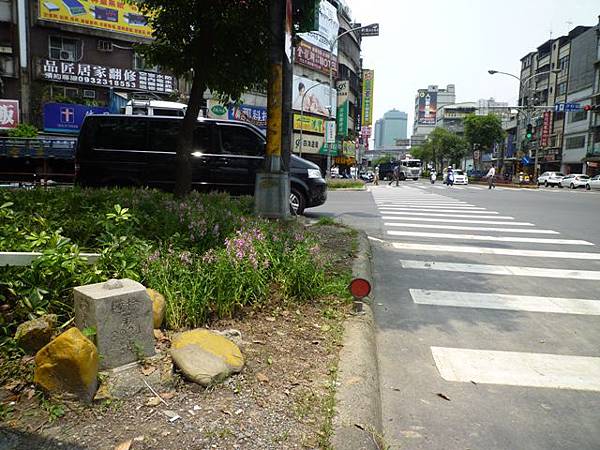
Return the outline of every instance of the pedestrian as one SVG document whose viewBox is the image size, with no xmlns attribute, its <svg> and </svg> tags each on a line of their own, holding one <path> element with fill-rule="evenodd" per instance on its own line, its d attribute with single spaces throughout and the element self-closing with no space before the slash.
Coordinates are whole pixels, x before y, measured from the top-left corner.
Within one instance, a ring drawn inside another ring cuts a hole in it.
<svg viewBox="0 0 600 450">
<path fill-rule="evenodd" d="M 453 186 L 454 180 L 454 176 L 452 166 L 449 166 L 447 173 L 447 185 L 449 186 Z"/>
<path fill-rule="evenodd" d="M 488 189 L 490 189 L 495 188 L 495 175 L 496 173 L 495 168 L 493 165 L 489 170 L 486 176 L 488 179 Z"/>
<path fill-rule="evenodd" d="M 431 172 L 430 177 L 431 184 L 434 184 L 436 180 L 437 174 L 434 168 Z"/>
<path fill-rule="evenodd" d="M 392 178 L 388 185 L 392 185 L 392 184 L 395 180 L 396 186 L 399 186 L 399 170 L 400 172 L 399 165 L 397 164 L 393 167 Z"/>
<path fill-rule="evenodd" d="M 378 164 L 375 168 L 374 175 L 374 185 L 379 185 L 379 168 Z"/>
</svg>

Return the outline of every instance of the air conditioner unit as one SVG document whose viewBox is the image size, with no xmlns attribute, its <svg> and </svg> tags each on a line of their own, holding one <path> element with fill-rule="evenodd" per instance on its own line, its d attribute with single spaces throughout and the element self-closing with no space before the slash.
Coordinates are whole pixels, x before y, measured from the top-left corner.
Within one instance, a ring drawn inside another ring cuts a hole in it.
<svg viewBox="0 0 600 450">
<path fill-rule="evenodd" d="M 97 45 L 97 50 L 103 52 L 112 52 L 113 50 L 113 45 L 112 41 L 100 40 L 98 40 Z"/>
<path fill-rule="evenodd" d="M 96 97 L 96 91 L 87 89 L 84 89 L 83 92 L 83 98 L 91 99 L 95 99 Z"/>
<path fill-rule="evenodd" d="M 62 50 L 60 52 L 60 60 L 65 61 L 75 61 L 75 56 L 74 52 L 70 51 Z"/>
</svg>

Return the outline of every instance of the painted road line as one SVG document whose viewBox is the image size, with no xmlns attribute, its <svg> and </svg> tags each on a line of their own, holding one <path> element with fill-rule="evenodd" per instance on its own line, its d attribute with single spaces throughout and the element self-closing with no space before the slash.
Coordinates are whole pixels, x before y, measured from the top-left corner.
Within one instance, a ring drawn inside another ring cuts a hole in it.
<svg viewBox="0 0 600 450">
<path fill-rule="evenodd" d="M 519 233 L 542 234 L 549 234 L 556 235 L 561 233 L 552 230 L 523 228 L 507 228 L 485 227 L 459 226 L 436 224 L 407 223 L 401 222 L 385 222 L 384 226 L 400 227 L 415 228 L 434 229 L 455 230 L 478 231 L 489 231 L 509 233 Z"/>
<path fill-rule="evenodd" d="M 380 216 L 384 220 L 392 220 L 415 221 L 431 222 L 454 223 L 481 224 L 499 225 L 522 226 L 535 226 L 535 224 L 526 222 L 495 221 L 483 220 L 452 219 L 439 218 L 413 217 L 405 217 L 400 213 L 394 213 L 398 215 Z M 397 217 L 399 215 L 402 217 Z"/>
<path fill-rule="evenodd" d="M 511 220 L 515 218 L 511 216 L 479 216 L 459 214 L 440 214 L 429 212 L 414 212 L 410 210 L 406 211 L 391 210 L 380 208 L 380 213 L 385 214 L 415 216 L 438 217 L 454 218 L 477 219 L 494 219 Z"/>
<path fill-rule="evenodd" d="M 421 269 L 442 271 L 495 275 L 503 275 L 537 277 L 564 279 L 600 280 L 600 271 L 585 271 L 529 267 L 473 264 L 424 261 L 400 260 L 401 266 L 406 269 Z"/>
<path fill-rule="evenodd" d="M 485 210 L 486 208 L 465 204 L 442 202 L 431 202 L 409 201 L 392 201 L 394 202 L 376 203 L 379 206 L 400 206 L 398 207 L 407 206 L 416 207 L 439 208 L 457 208 L 464 209 Z"/>
<path fill-rule="evenodd" d="M 596 245 L 588 241 L 580 240 L 561 239 L 549 238 L 516 237 L 512 237 L 484 235 L 462 234 L 439 233 L 433 232 L 425 232 L 399 231 L 394 230 L 386 232 L 388 235 L 397 236 L 430 238 L 451 239 L 486 241 L 500 242 L 523 243 L 553 244 L 558 245 L 572 245 L 593 246 Z"/>
<path fill-rule="evenodd" d="M 514 295 L 463 292 L 432 290 L 410 289 L 410 293 L 414 303 L 427 305 L 472 308 L 494 309 L 505 310 L 550 313 L 588 315 L 600 315 L 600 300 L 593 300 Z"/>
<path fill-rule="evenodd" d="M 444 380 L 457 382 L 519 386 L 594 391 L 600 391 L 600 358 L 595 357 L 534 353 L 481 350 L 440 347 L 431 347 L 432 355 L 440 375 Z"/>
<path fill-rule="evenodd" d="M 600 253 L 580 252 L 547 251 L 498 248 L 468 246 L 438 245 L 415 243 L 394 242 L 391 246 L 397 250 L 406 251 L 425 251 L 436 252 L 459 253 L 468 253 L 494 255 L 515 256 L 564 259 L 600 260 Z"/>
<path fill-rule="evenodd" d="M 451 209 L 451 207 L 445 208 L 434 208 L 418 207 L 414 207 L 406 208 L 408 207 L 389 206 L 385 206 L 385 209 L 390 209 L 400 211 L 412 211 L 429 212 L 427 211 L 436 212 L 442 212 L 453 213 L 458 212 L 471 214 L 475 215 L 480 214 L 488 214 L 495 215 L 500 213 L 491 211 L 475 211 L 469 210 Z"/>
</svg>

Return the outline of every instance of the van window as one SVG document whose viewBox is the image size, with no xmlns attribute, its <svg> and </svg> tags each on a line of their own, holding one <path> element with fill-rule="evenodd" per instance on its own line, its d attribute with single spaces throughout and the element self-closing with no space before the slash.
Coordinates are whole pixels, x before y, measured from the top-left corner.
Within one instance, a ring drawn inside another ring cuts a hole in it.
<svg viewBox="0 0 600 450">
<path fill-rule="evenodd" d="M 239 126 L 232 126 L 226 125 L 220 127 L 221 135 L 221 144 L 223 151 L 223 153 L 228 154 L 252 156 L 262 156 L 264 152 L 264 145 L 261 139 L 253 132 L 247 128 Z"/>
<path fill-rule="evenodd" d="M 153 108 L 153 115 L 156 116 L 165 116 L 182 117 L 185 115 L 183 110 L 173 109 L 163 109 Z"/>
<path fill-rule="evenodd" d="M 182 122 L 178 120 L 150 120 L 150 136 L 151 150 L 165 152 L 176 152 L 176 145 L 180 127 Z"/>
<path fill-rule="evenodd" d="M 102 117 L 96 120 L 97 124 L 95 132 L 95 139 L 93 139 L 93 147 L 97 148 L 131 150 L 145 150 L 146 144 L 146 119 L 112 117 Z"/>
<path fill-rule="evenodd" d="M 205 124 L 197 125 L 194 131 L 193 152 L 211 153 L 212 148 L 211 141 L 211 133 L 210 135 L 211 128 Z"/>
</svg>

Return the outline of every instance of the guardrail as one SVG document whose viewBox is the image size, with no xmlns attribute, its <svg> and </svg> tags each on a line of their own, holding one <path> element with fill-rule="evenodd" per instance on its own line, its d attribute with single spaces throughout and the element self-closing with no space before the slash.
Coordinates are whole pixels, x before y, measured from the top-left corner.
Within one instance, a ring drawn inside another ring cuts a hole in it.
<svg viewBox="0 0 600 450">
<path fill-rule="evenodd" d="M 36 252 L 0 252 L 0 267 L 9 266 L 18 266 L 16 267 L 28 266 L 36 259 L 42 256 L 42 253 Z M 79 255 L 87 259 L 88 264 L 94 264 L 99 259 L 101 255 L 96 253 L 80 253 Z"/>
<path fill-rule="evenodd" d="M 76 139 L 68 138 L 60 139 L 38 138 L 2 138 L 0 140 L 0 157 L 17 158 L 61 159 L 66 160 L 74 160 L 75 152 Z"/>
</svg>

